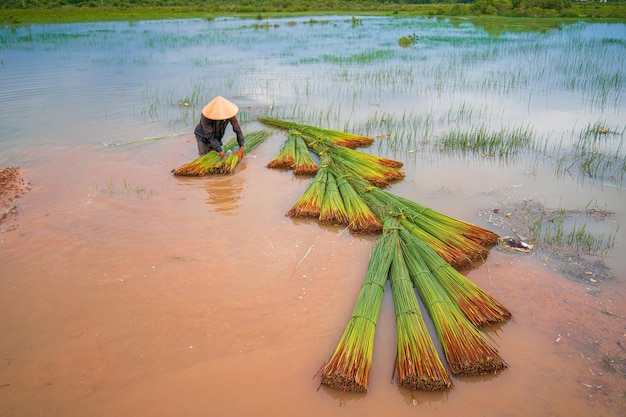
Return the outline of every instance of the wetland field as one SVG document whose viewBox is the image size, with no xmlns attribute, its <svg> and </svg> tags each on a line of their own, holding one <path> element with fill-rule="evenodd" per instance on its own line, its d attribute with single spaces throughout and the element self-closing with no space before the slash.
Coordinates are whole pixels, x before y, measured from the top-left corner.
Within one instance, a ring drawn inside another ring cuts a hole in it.
<svg viewBox="0 0 626 417">
<path fill-rule="evenodd" d="M 0 167 L 20 167 L 28 188 L 0 224 L 0 416 L 345 416 L 395 415 L 516 417 L 581 416 L 616 417 L 626 414 L 626 96 L 626 24 L 574 22 L 538 31 L 497 29 L 497 34 L 462 18 L 327 15 L 261 19 L 230 18 L 149 20 L 0 27 Z M 394 379 L 395 323 L 390 287 L 386 289 L 375 338 L 369 393 L 352 395 L 321 386 L 316 372 L 333 351 L 352 312 L 377 236 L 354 235 L 343 229 L 285 216 L 312 179 L 265 167 L 285 143 L 286 133 L 259 123 L 261 115 L 373 137 L 375 143 L 360 150 L 404 162 L 405 178 L 388 190 L 430 208 L 524 242 L 533 249 L 523 253 L 498 243 L 486 259 L 463 273 L 512 311 L 512 320 L 484 331 L 509 367 L 496 375 L 453 378 L 453 389 L 441 393 L 400 389 Z M 272 135 L 245 157 L 232 177 L 173 177 L 171 170 L 198 157 L 193 131 L 203 106 L 218 94 L 236 103 L 244 133 L 267 129 Z"/>
</svg>

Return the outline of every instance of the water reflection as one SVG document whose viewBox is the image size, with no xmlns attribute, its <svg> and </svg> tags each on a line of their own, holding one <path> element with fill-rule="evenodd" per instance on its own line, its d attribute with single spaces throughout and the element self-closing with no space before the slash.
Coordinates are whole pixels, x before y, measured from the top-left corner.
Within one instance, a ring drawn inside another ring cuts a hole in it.
<svg viewBox="0 0 626 417">
<path fill-rule="evenodd" d="M 206 189 L 208 196 L 206 202 L 213 207 L 214 211 L 230 215 L 235 215 L 240 205 L 241 193 L 244 186 L 245 180 L 243 175 L 231 175 L 233 176 L 215 177 L 209 178 L 206 183 Z"/>
</svg>

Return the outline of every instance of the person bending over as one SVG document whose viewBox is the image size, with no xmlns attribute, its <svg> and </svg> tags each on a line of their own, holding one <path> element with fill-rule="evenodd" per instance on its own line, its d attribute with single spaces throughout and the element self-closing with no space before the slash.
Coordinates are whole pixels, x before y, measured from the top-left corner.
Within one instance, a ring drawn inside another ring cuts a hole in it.
<svg viewBox="0 0 626 417">
<path fill-rule="evenodd" d="M 199 154 L 203 155 L 213 150 L 219 153 L 223 159 L 226 155 L 222 148 L 222 140 L 229 122 L 236 135 L 239 148 L 236 152 L 242 160 L 243 156 L 244 142 L 244 136 L 236 116 L 239 110 L 235 104 L 220 96 L 217 96 L 202 108 L 200 120 L 194 131 L 197 143 Z"/>
</svg>

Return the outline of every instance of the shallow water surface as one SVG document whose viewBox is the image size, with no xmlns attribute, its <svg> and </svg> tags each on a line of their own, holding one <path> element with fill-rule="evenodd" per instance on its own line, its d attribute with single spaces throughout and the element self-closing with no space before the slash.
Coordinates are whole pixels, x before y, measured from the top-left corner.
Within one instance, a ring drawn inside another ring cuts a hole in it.
<svg viewBox="0 0 626 417">
<path fill-rule="evenodd" d="M 624 57 L 613 52 L 623 46 L 625 25 L 573 25 L 543 34 L 505 32 L 495 39 L 474 26 L 433 19 L 364 18 L 361 26 L 341 17 L 323 19 L 276 20 L 269 28 L 254 28 L 255 21 L 232 19 L 38 26 L 0 31 L 0 166 L 20 165 L 32 189 L 17 200 L 16 228 L 0 233 L 0 416 L 221 415 L 409 415 L 450 416 L 621 416 L 624 412 L 625 259 L 624 219 L 626 202 L 619 169 L 610 164 L 590 176 L 572 162 L 582 158 L 577 140 L 598 125 L 611 131 L 598 138 L 608 162 L 623 156 Z M 264 129 L 255 116 L 262 114 L 378 137 L 368 151 L 405 161 L 406 178 L 389 190 L 441 212 L 505 234 L 514 233 L 489 221 L 490 209 L 531 199 L 551 207 L 583 210 L 591 201 L 613 213 L 591 228 L 616 237 L 604 260 L 613 277 L 600 281 L 587 274 L 567 279 L 546 253 L 514 254 L 494 248 L 486 261 L 465 274 L 512 311 L 513 320 L 485 332 L 510 367 L 497 375 L 453 379 L 454 388 L 446 393 L 414 392 L 398 388 L 393 378 L 395 327 L 391 293 L 387 287 L 377 328 L 369 393 L 356 395 L 321 387 L 315 373 L 334 349 L 349 318 L 364 277 L 375 236 L 353 236 L 344 230 L 284 216 L 311 180 L 264 167 L 281 148 L 286 134 L 273 128 L 271 137 L 247 156 L 232 177 L 176 178 L 170 170 L 197 157 L 192 131 L 200 108 L 217 93 L 239 103 L 244 131 Z M 482 125 L 489 131 L 525 126 L 532 130 L 533 144 L 509 155 L 443 150 L 439 141 L 448 133 L 474 131 Z M 601 68 L 589 64 L 586 49 L 592 47 L 605 63 Z M 399 47 L 398 38 L 416 33 L 418 41 L 408 48 Z M 160 136 L 164 139 L 110 146 Z M 577 61 L 578 72 L 567 69 Z"/>
</svg>

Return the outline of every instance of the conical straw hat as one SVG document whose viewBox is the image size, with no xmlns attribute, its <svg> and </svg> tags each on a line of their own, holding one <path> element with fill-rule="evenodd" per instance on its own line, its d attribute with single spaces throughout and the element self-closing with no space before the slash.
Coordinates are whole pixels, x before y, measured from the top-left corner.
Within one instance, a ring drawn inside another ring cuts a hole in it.
<svg viewBox="0 0 626 417">
<path fill-rule="evenodd" d="M 213 120 L 225 120 L 234 117 L 239 111 L 238 106 L 226 99 L 220 96 L 217 96 L 206 105 L 202 110 L 202 114 L 206 117 Z"/>
</svg>

